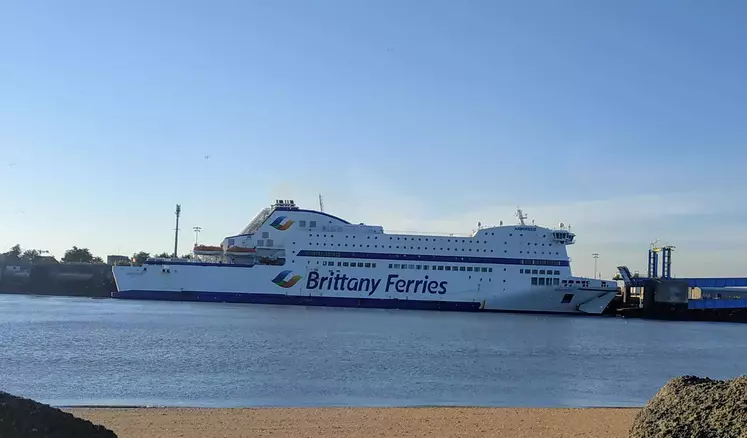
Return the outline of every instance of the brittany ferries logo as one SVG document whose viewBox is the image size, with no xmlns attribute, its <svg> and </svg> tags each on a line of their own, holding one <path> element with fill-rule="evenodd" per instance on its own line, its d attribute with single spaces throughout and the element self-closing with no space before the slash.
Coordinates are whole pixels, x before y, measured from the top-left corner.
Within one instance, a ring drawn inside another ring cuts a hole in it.
<svg viewBox="0 0 747 438">
<path fill-rule="evenodd" d="M 298 275 L 294 275 L 289 278 L 291 279 L 285 279 L 293 272 L 289 270 L 286 270 L 279 273 L 272 281 L 272 282 L 281 287 L 286 288 L 290 288 L 294 286 L 303 276 Z"/>
<path fill-rule="evenodd" d="M 286 220 L 286 216 L 278 216 L 270 225 L 277 230 L 284 231 L 288 229 L 289 229 L 294 222 L 293 220 Z"/>
</svg>

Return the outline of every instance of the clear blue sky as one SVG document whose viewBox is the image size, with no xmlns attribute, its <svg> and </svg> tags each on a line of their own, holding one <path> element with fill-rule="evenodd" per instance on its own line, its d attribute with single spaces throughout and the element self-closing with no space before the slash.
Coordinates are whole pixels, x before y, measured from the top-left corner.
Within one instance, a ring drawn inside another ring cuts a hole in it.
<svg viewBox="0 0 747 438">
<path fill-rule="evenodd" d="M 433 1 L 144 1 L 16 1 L 0 3 L 0 185 L 3 189 L 0 249 L 14 244 L 50 250 L 59 256 L 72 245 L 89 247 L 97 254 L 169 251 L 172 246 L 174 203 L 183 204 L 182 253 L 193 244 L 192 225 L 202 226 L 201 241 L 214 242 L 241 229 L 257 211 L 277 198 L 292 198 L 305 207 L 316 207 L 316 193 L 324 193 L 326 210 L 354 221 L 380 224 L 391 230 L 469 232 L 477 222 L 509 221 L 518 204 L 541 224 L 572 223 L 579 242 L 571 250 L 575 273 L 591 275 L 591 252 L 597 251 L 606 276 L 621 262 L 644 270 L 647 244 L 657 238 L 675 244 L 675 275 L 747 275 L 744 165 L 747 155 L 747 3 L 741 1 Z"/>
</svg>

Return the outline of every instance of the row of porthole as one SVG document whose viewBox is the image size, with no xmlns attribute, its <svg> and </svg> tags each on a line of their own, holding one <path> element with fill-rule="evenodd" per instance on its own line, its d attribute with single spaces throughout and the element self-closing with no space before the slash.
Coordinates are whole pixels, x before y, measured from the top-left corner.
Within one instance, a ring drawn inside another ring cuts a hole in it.
<svg viewBox="0 0 747 438">
<path fill-rule="evenodd" d="M 480 240 L 468 239 L 461 239 L 461 244 L 462 243 L 480 243 Z M 334 234 L 329 234 L 329 236 L 326 234 L 316 234 L 316 237 L 333 238 L 337 236 Z M 396 240 L 408 240 L 408 237 L 396 237 Z M 423 240 L 425 241 L 429 241 L 429 238 L 420 238 L 420 237 L 416 239 L 419 241 Z M 453 239 L 454 243 L 459 243 L 460 239 Z M 389 240 L 394 240 L 394 236 L 389 236 Z M 437 238 L 431 238 L 433 242 L 437 242 Z M 447 242 L 451 243 L 452 239 L 447 238 Z M 344 238 L 348 238 L 351 236 L 346 234 Z M 374 240 L 378 240 L 378 236 L 374 236 Z M 410 240 L 415 241 L 415 237 L 411 237 Z M 313 237 L 313 234 L 309 234 L 309 237 Z M 352 235 L 353 240 L 357 236 Z M 487 241 L 483 241 L 482 243 L 487 244 Z M 367 239 L 370 239 L 370 236 L 367 236 Z M 542 237 L 544 238 L 547 236 L 543 235 Z M 510 233 L 509 236 L 513 236 Z M 520 236 L 524 236 L 521 233 Z M 505 241 L 504 244 L 508 244 Z M 553 244 L 549 244 L 550 246 Z"/>
<path fill-rule="evenodd" d="M 411 246 L 409 249 L 427 250 L 427 247 L 417 247 Z M 348 248 L 348 244 L 339 244 L 338 242 L 337 246 L 339 247 L 343 246 Z M 323 243 L 321 246 L 328 246 L 327 243 Z M 447 252 L 453 249 L 451 248 L 446 248 Z M 473 252 L 471 248 L 466 250 L 469 252 Z M 374 248 L 379 248 L 379 245 L 374 245 Z M 381 245 L 381 248 L 386 248 L 386 245 Z M 393 248 L 396 249 L 400 249 L 398 245 Z M 317 246 L 320 246 L 319 242 L 315 242 Z M 432 250 L 436 251 L 436 248 L 432 246 Z M 355 247 L 355 244 L 351 244 L 350 247 Z M 365 248 L 370 248 L 370 245 L 366 245 Z M 403 246 L 402 249 L 408 249 L 406 246 Z M 458 251 L 459 249 L 455 247 L 454 251 Z M 466 248 L 462 248 L 461 251 L 464 252 Z M 392 249 L 392 244 L 387 247 Z M 443 251 L 444 249 L 443 247 L 438 250 Z M 485 248 L 482 252 L 488 252 Z M 490 253 L 495 252 L 491 248 Z M 543 250 L 541 253 L 543 256 L 545 253 Z M 547 252 L 547 255 L 551 255 L 551 252 Z M 559 252 L 555 252 L 555 255 L 559 255 Z M 330 243 L 329 246 L 334 246 L 334 244 Z M 504 250 L 504 254 L 508 252 L 507 250 Z M 523 251 L 520 251 L 520 255 L 524 253 Z M 474 251 L 479 252 L 479 248 Z M 530 254 L 530 250 L 525 253 Z M 359 246 L 362 248 L 365 246 L 361 245 Z M 534 254 L 537 254 L 537 251 L 534 251 Z M 292 243 L 295 245 L 295 242 Z"/>
</svg>

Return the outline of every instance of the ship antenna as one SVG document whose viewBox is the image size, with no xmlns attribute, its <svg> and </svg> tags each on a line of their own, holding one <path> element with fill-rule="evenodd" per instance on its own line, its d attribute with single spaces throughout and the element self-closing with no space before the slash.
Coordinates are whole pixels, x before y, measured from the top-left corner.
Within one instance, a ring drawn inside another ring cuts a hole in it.
<svg viewBox="0 0 747 438">
<path fill-rule="evenodd" d="M 319 199 L 319 207 L 321 212 L 324 212 L 324 208 L 322 195 L 320 193 L 318 197 Z"/>
<path fill-rule="evenodd" d="M 181 207 L 180 204 L 176 204 L 175 216 L 176 216 L 175 236 L 174 241 L 174 258 L 177 258 L 178 247 L 179 227 L 179 220 L 181 211 Z"/>
<path fill-rule="evenodd" d="M 521 208 L 517 208 L 517 212 L 516 215 L 519 219 L 522 226 L 526 224 L 525 223 L 524 221 L 527 217 L 523 212 Z"/>
</svg>

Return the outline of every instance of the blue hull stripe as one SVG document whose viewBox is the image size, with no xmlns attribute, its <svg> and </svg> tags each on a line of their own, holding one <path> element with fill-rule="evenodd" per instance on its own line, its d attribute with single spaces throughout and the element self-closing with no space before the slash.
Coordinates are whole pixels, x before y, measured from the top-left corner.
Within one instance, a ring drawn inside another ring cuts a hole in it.
<svg viewBox="0 0 747 438">
<path fill-rule="evenodd" d="M 296 296 L 281 294 L 209 292 L 185 291 L 180 292 L 170 291 L 129 290 L 112 292 L 113 298 L 151 300 L 216 302 L 227 303 L 246 303 L 315 306 L 372 308 L 426 310 L 459 311 L 479 311 L 482 303 L 476 302 L 409 300 L 313 296 Z"/>
<path fill-rule="evenodd" d="M 496 264 L 519 265 L 544 266 L 569 266 L 569 260 L 520 259 L 514 258 L 481 257 L 469 256 L 448 256 L 421 254 L 376 253 L 366 252 L 348 252 L 332 251 L 302 250 L 296 255 L 303 257 L 366 259 L 425 262 L 465 263 L 480 264 Z"/>
</svg>

